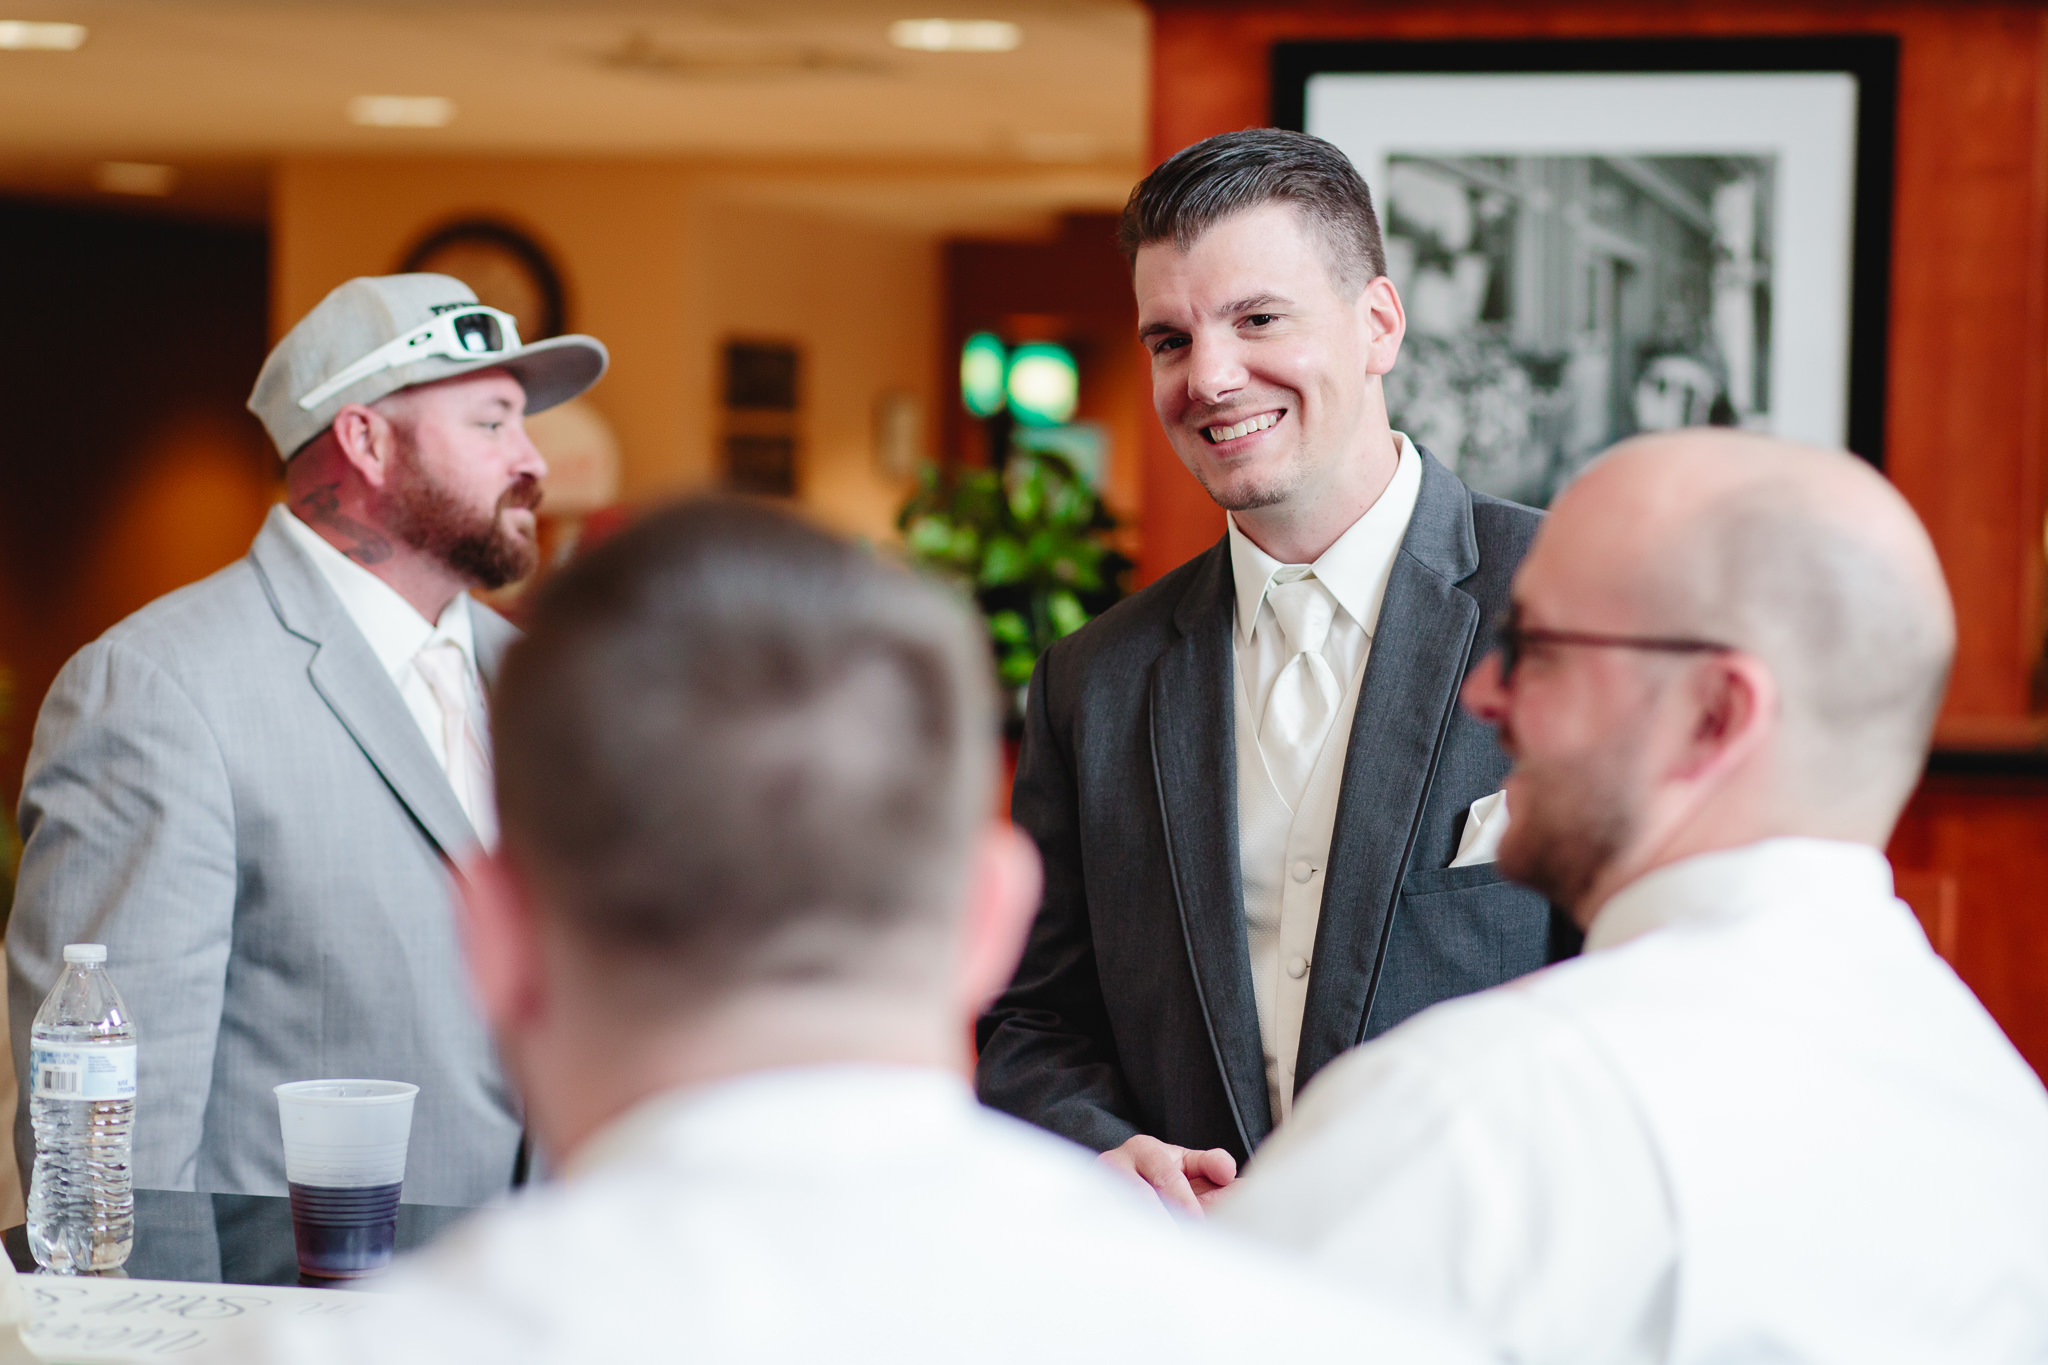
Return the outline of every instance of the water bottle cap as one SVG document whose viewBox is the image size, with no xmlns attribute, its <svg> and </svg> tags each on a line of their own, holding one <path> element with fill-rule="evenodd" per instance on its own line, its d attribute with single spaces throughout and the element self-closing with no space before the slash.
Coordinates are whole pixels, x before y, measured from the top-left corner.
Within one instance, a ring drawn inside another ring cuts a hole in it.
<svg viewBox="0 0 2048 1365">
<path fill-rule="evenodd" d="M 107 948 L 102 944 L 81 943 L 67 945 L 62 953 L 66 963 L 79 963 L 98 964 L 106 962 Z"/>
</svg>

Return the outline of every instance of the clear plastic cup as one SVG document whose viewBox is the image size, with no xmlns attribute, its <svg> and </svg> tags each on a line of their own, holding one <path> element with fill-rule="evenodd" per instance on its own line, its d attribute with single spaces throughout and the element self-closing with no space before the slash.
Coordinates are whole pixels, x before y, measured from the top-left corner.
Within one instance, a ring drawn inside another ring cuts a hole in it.
<svg viewBox="0 0 2048 1365">
<path fill-rule="evenodd" d="M 302 1274 L 320 1278 L 352 1278 L 376 1272 L 390 1262 L 395 1244 L 395 1226 L 417 1086 L 406 1082 L 349 1079 L 290 1082 L 276 1086 L 298 1260 Z"/>
</svg>

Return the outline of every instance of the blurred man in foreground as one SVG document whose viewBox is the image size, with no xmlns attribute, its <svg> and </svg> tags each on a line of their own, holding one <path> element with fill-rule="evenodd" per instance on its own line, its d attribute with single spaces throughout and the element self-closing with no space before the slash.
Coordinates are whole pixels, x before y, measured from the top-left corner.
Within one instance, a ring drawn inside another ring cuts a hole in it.
<svg viewBox="0 0 2048 1365">
<path fill-rule="evenodd" d="M 468 869 L 465 920 L 472 974 L 538 1136 L 567 1179 L 474 1223 L 409 1270 L 378 1315 L 298 1323 L 244 1349 L 276 1361 L 1131 1361 L 1469 1360 L 1462 1350 L 1301 1284 L 1307 1272 L 1183 1230 L 1075 1147 L 975 1105 L 966 1078 L 968 1021 L 1009 976 L 1038 897 L 1038 859 L 1023 835 L 990 818 L 995 734 L 987 643 L 952 598 L 776 511 L 714 501 L 659 515 L 592 552 L 548 585 L 501 678 L 494 715 L 505 848 Z"/>
<path fill-rule="evenodd" d="M 1894 895 L 1882 848 L 1921 771 L 1954 646 L 1954 618 L 1932 544 L 1891 485 L 1855 458 L 1746 435 L 1694 431 L 1631 441 L 1592 468 L 1559 499 L 1517 577 L 1500 654 L 1466 686 L 1466 705 L 1498 726 L 1515 764 L 1507 789 L 1516 814 L 1498 854 L 1504 871 L 1570 909 L 1587 931 L 1586 956 L 1428 1013 L 1330 1067 L 1219 1213 L 1236 1226 L 1312 1252 L 1327 1269 L 1482 1332 L 1517 1362 L 2048 1360 L 2048 1095 Z"/>
</svg>

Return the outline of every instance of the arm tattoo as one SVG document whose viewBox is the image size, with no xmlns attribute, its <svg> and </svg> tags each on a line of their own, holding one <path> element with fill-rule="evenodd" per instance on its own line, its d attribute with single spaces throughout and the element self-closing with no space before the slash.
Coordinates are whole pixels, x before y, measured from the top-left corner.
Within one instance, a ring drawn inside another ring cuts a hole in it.
<svg viewBox="0 0 2048 1365">
<path fill-rule="evenodd" d="M 339 511 L 338 482 L 318 486 L 297 503 L 309 522 L 326 526 L 354 541 L 352 545 L 343 547 L 343 553 L 356 562 L 367 566 L 389 559 L 394 551 L 388 539 L 372 527 L 344 515 Z"/>
</svg>

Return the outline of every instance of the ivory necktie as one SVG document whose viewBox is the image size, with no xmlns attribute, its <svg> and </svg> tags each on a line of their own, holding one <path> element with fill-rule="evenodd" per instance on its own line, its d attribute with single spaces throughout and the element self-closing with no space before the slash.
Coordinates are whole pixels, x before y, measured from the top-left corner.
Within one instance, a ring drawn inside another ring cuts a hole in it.
<svg viewBox="0 0 2048 1365">
<path fill-rule="evenodd" d="M 1343 695 L 1334 671 L 1322 654 L 1336 608 L 1335 600 L 1307 567 L 1292 566 L 1277 573 L 1266 597 L 1280 626 L 1288 657 L 1269 694 L 1258 734 L 1260 748 L 1275 783 L 1290 809 L 1298 809 Z"/>
<path fill-rule="evenodd" d="M 497 836 L 490 755 L 478 718 L 474 713 L 467 658 L 460 646 L 448 639 L 431 640 L 415 657 L 415 666 L 432 693 L 442 712 L 442 762 L 452 788 L 485 847 L 495 847 Z"/>
</svg>

